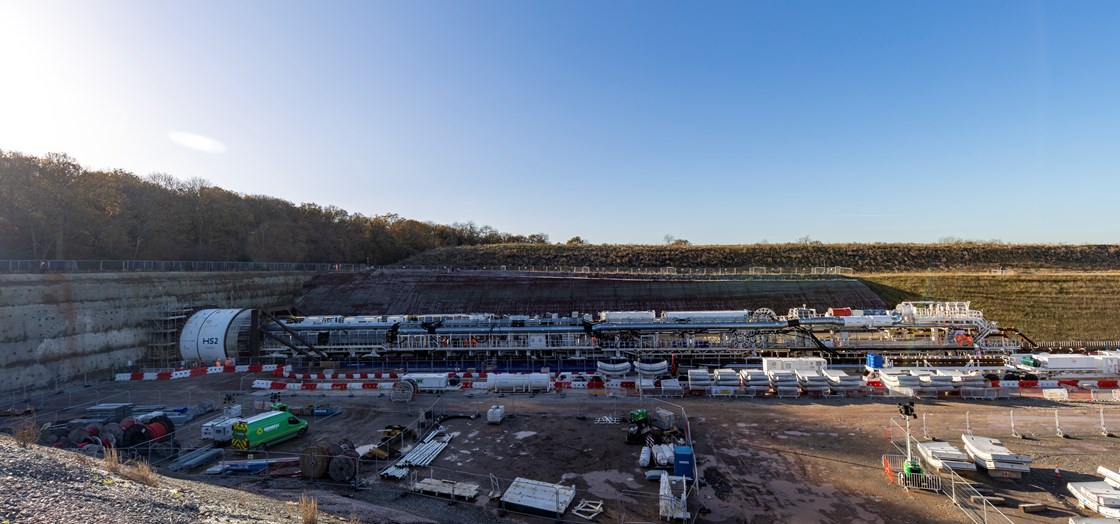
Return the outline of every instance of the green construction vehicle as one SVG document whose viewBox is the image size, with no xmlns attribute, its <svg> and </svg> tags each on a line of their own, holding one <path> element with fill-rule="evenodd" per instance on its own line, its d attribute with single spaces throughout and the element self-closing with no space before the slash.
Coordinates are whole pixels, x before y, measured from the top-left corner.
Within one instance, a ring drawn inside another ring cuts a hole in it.
<svg viewBox="0 0 1120 524">
<path fill-rule="evenodd" d="M 235 423 L 232 428 L 231 448 L 245 450 L 264 450 L 269 446 L 293 438 L 302 436 L 308 431 L 308 425 L 306 421 L 300 419 L 285 411 L 269 411 Z"/>
<path fill-rule="evenodd" d="M 630 423 L 627 434 L 626 441 L 627 444 L 645 444 L 647 436 L 651 433 L 652 428 L 650 418 L 646 409 L 639 409 L 630 412 L 629 419 Z"/>
</svg>

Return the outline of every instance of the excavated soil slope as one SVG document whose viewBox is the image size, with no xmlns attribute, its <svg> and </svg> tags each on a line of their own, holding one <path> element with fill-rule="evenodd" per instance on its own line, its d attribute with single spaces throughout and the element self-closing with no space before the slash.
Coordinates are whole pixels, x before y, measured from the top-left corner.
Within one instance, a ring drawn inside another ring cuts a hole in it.
<svg viewBox="0 0 1120 524">
<path fill-rule="evenodd" d="M 1113 272 L 1093 273 L 1048 273 L 1007 275 L 931 272 L 927 273 L 861 275 L 860 279 L 889 304 L 912 300 L 971 301 L 971 307 L 983 311 L 986 318 L 998 321 L 1001 327 L 1018 327 L 1036 341 L 1073 341 L 1080 340 L 1113 341 L 1120 340 L 1120 327 L 1114 319 L 1120 318 L 1120 273 Z"/>
<path fill-rule="evenodd" d="M 484 312 L 499 314 L 528 314 L 641 310 L 671 311 L 752 309 L 768 307 L 783 315 L 789 308 L 805 305 L 823 312 L 829 307 L 884 308 L 887 304 L 859 280 L 687 280 L 552 277 L 518 273 L 457 271 L 452 273 L 431 271 L 380 270 L 368 273 L 323 274 L 309 283 L 297 305 L 304 314 L 315 315 L 403 314 Z"/>
</svg>

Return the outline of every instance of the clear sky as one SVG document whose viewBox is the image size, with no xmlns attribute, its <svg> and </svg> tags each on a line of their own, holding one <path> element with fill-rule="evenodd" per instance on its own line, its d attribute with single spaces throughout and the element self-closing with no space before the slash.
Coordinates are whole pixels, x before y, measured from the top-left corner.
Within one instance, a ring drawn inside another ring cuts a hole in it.
<svg viewBox="0 0 1120 524">
<path fill-rule="evenodd" d="M 1022 242 L 1116 243 L 1120 237 L 1120 1 L 949 1 L 503 1 L 291 2 L 267 1 L 6 1 L 0 2 L 0 148 L 28 153 L 67 152 L 89 167 L 202 178 L 234 191 L 329 205 L 368 215 L 389 213 L 442 223 L 473 221 L 517 234 L 548 233 L 554 243 L 578 235 L 594 243 L 660 243 L 667 233 L 699 245 L 791 241 L 806 235 L 825 242 L 932 242 L 944 237 Z"/>
</svg>

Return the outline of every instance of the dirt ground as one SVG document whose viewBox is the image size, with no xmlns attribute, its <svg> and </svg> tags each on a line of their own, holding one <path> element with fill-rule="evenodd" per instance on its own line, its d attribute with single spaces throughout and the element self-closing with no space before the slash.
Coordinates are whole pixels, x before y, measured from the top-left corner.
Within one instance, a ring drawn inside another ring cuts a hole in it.
<svg viewBox="0 0 1120 524">
<path fill-rule="evenodd" d="M 596 424 L 598 416 L 624 417 L 631 409 L 660 407 L 687 414 L 702 485 L 690 508 L 704 523 L 822 522 L 968 522 L 967 518 L 945 495 L 908 491 L 889 483 L 882 468 L 882 455 L 897 452 L 884 428 L 898 416 L 897 399 L 733 399 L 691 398 L 659 400 L 631 397 L 591 397 L 579 392 L 506 395 L 463 391 L 443 396 L 422 395 L 410 404 L 395 403 L 379 392 L 284 394 L 282 400 L 293 407 L 315 402 L 341 407 L 343 413 L 329 417 L 308 417 L 312 430 L 307 437 L 277 445 L 268 456 L 296 453 L 315 440 L 348 438 L 359 444 L 376 442 L 384 425 L 413 423 L 428 406 L 449 415 L 482 413 L 493 404 L 505 404 L 508 417 L 499 425 L 487 425 L 482 418 L 453 417 L 441 423 L 452 438 L 447 449 L 427 468 L 418 468 L 417 475 L 479 484 L 480 496 L 472 504 L 405 493 L 404 481 L 384 480 L 375 475 L 385 464 L 362 465 L 363 489 L 287 478 L 217 477 L 190 472 L 186 477 L 285 498 L 297 497 L 302 492 L 323 493 L 324 509 L 369 522 L 546 522 L 502 510 L 490 494 L 518 477 L 574 486 L 578 500 L 604 500 L 605 511 L 596 522 L 657 522 L 657 482 L 647 482 L 637 460 L 641 447 L 624 444 L 626 424 Z M 918 400 L 913 433 L 920 439 L 927 436 L 959 444 L 963 432 L 999 438 L 1014 452 L 1033 456 L 1033 471 L 1019 480 L 996 480 L 983 473 L 970 476 L 1008 501 L 1001 509 L 1015 522 L 1059 523 L 1074 515 L 1088 515 L 1064 489 L 1067 482 L 1094 479 L 1097 465 L 1119 466 L 1120 439 L 1101 435 L 1100 422 L 1120 426 L 1120 407 L 1084 402 L 1056 403 L 1030 397 L 998 401 Z M 104 382 L 33 401 L 41 421 L 80 418 L 84 406 L 54 411 L 69 404 L 115 402 L 177 406 L 209 399 L 219 403 L 228 392 L 252 414 L 254 401 L 267 401 L 271 392 L 244 390 L 255 376 L 222 375 L 163 382 Z M 184 447 L 196 446 L 202 417 L 178 429 Z M 1040 502 L 1051 508 L 1040 514 L 1025 514 L 1015 508 L 1019 502 Z M 1056 436 L 1055 414 L 1060 428 L 1071 439 Z M 587 522 L 567 513 L 565 521 Z M 1027 438 L 1012 436 L 1012 415 L 1015 431 Z M 227 450 L 229 460 L 239 455 Z"/>
</svg>

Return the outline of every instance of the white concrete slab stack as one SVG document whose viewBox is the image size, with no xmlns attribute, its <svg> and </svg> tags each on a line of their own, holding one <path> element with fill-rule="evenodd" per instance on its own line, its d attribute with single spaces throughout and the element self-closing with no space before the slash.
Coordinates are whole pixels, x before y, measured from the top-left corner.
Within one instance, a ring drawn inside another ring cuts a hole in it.
<svg viewBox="0 0 1120 524">
<path fill-rule="evenodd" d="M 565 513 L 575 496 L 575 487 L 554 484 L 518 477 L 513 482 L 500 499 L 504 505 L 509 505 L 519 510 L 551 517 L 559 517 Z"/>
</svg>

